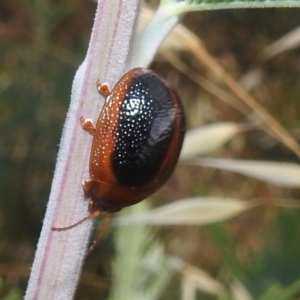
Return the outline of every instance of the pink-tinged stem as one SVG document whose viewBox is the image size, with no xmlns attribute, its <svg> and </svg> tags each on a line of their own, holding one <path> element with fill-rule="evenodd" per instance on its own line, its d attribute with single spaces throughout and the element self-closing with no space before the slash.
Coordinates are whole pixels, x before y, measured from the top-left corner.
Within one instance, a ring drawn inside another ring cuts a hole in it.
<svg viewBox="0 0 300 300">
<path fill-rule="evenodd" d="M 53 182 L 46 214 L 34 261 L 25 299 L 58 300 L 65 300 L 72 299 L 78 282 L 91 229 L 92 221 L 88 220 L 77 227 L 67 231 L 58 232 L 52 231 L 50 227 L 62 227 L 70 225 L 85 217 L 88 213 L 87 206 L 81 184 L 83 180 L 88 178 L 89 155 L 92 137 L 81 129 L 80 117 L 84 116 L 96 121 L 103 104 L 103 98 L 97 93 L 96 81 L 107 82 L 111 87 L 125 71 L 127 67 L 126 63 L 129 59 L 131 42 L 135 29 L 136 18 L 139 10 L 139 0 L 99 0 L 87 56 L 77 72 L 73 84 L 70 107 L 67 116 L 62 135 Z"/>
</svg>

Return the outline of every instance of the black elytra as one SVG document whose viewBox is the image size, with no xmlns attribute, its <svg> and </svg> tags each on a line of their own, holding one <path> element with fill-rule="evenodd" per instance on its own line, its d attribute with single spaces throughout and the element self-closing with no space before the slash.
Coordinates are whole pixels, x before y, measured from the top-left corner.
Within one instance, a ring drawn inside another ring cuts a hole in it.
<svg viewBox="0 0 300 300">
<path fill-rule="evenodd" d="M 174 104 L 174 93 L 167 87 L 165 82 L 152 72 L 147 71 L 133 77 L 127 92 L 123 100 L 122 107 L 120 111 L 120 119 L 117 130 L 114 134 L 118 134 L 118 138 L 116 142 L 115 148 L 112 152 L 111 157 L 113 171 L 119 184 L 126 186 L 132 186 L 136 187 L 145 185 L 154 178 L 167 154 L 167 152 L 173 150 L 169 148 L 176 125 L 176 118 L 182 117 L 182 114 L 178 112 L 178 108 L 177 100 Z"/>
</svg>

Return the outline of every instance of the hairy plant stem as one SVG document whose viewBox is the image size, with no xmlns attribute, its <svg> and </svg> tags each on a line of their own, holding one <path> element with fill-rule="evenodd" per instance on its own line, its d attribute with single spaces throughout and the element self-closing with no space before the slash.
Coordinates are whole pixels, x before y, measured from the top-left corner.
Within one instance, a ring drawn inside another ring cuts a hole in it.
<svg viewBox="0 0 300 300">
<path fill-rule="evenodd" d="M 111 87 L 125 71 L 130 54 L 130 47 L 135 30 L 136 18 L 139 11 L 139 0 L 99 0 L 94 25 L 86 58 L 76 73 L 73 85 L 70 105 L 63 131 L 48 205 L 34 261 L 25 299 L 57 300 L 61 299 L 65 300 L 73 298 L 79 278 L 92 225 L 92 221 L 87 221 L 74 229 L 61 232 L 53 232 L 50 227 L 61 227 L 70 225 L 85 217 L 88 213 L 81 184 L 82 180 L 89 178 L 88 171 L 90 146 L 91 138 L 80 126 L 80 116 L 88 117 L 96 121 L 104 101 L 97 92 L 96 85 L 97 80 L 106 81 Z"/>
</svg>

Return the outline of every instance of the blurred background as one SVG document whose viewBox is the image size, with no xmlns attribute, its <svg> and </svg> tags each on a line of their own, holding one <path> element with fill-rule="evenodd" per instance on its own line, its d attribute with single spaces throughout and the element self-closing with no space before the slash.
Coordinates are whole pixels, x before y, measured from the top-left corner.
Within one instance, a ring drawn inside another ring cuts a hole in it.
<svg viewBox="0 0 300 300">
<path fill-rule="evenodd" d="M 21 299 L 26 288 L 50 190 L 61 133 L 69 103 L 71 86 L 76 69 L 85 56 L 93 22 L 96 5 L 94 1 L 40 0 L 0 0 L 0 7 L 0 299 L 10 300 Z M 285 209 L 270 205 L 252 210 L 228 221 L 206 226 L 173 226 L 158 228 L 153 239 L 163 246 L 165 255 L 179 258 L 195 268 L 203 270 L 225 285 L 233 278 L 238 281 L 242 288 L 241 300 L 247 299 L 246 290 L 252 299 L 300 299 L 300 242 L 299 210 L 295 208 Z M 249 9 L 188 13 L 182 21 L 203 43 L 208 51 L 227 72 L 238 81 L 254 69 L 258 70 L 259 77 L 252 78 L 256 83 L 251 92 L 264 108 L 282 124 L 297 140 L 300 136 L 299 126 L 300 122 L 300 51 L 297 47 L 280 51 L 276 55 L 262 56 L 262 52 L 273 43 L 299 26 L 299 9 Z M 153 196 L 152 206 L 157 206 L 190 196 L 220 195 L 242 199 L 263 198 L 299 198 L 299 190 L 281 189 L 256 180 L 222 171 L 179 164 L 174 175 L 164 187 Z M 187 115 L 187 125 L 188 129 L 224 121 L 243 122 L 248 116 L 222 101 L 191 79 L 166 57 L 166 52 L 160 51 L 151 68 L 171 82 L 181 96 Z M 86 260 L 76 299 L 107 299 L 113 282 L 112 262 L 115 258 L 114 228 L 111 228 L 96 250 Z M 253 129 L 237 137 L 212 155 L 241 159 L 298 162 L 297 157 L 265 132 Z M 199 64 L 189 52 L 168 42 L 165 47 L 186 66 L 217 85 L 224 86 L 208 69 Z M 181 275 L 175 272 L 165 285 L 157 299 L 180 299 L 181 291 L 180 287 Z M 205 292 L 198 289 L 195 299 L 231 299 Z M 155 9 L 156 1 L 148 1 L 149 5 Z M 270 295 L 284 295 L 279 298 Z"/>
</svg>

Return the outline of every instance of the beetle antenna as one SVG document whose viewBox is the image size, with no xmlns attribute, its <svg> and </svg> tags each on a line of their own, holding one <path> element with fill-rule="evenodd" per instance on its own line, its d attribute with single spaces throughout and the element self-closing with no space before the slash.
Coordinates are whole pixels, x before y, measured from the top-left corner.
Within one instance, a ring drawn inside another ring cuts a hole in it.
<svg viewBox="0 0 300 300">
<path fill-rule="evenodd" d="M 79 221 L 69 226 L 63 227 L 52 227 L 51 230 L 54 231 L 65 231 L 73 228 L 76 227 L 81 224 L 90 219 L 92 219 L 98 216 L 102 212 L 98 211 L 95 211 Z"/>
<path fill-rule="evenodd" d="M 85 256 L 86 257 L 93 251 L 100 241 L 104 235 L 105 231 L 106 233 L 107 226 L 111 218 L 111 214 L 110 213 L 106 213 L 102 222 L 100 231 L 97 237 L 93 242 L 89 249 L 86 253 Z"/>
</svg>

